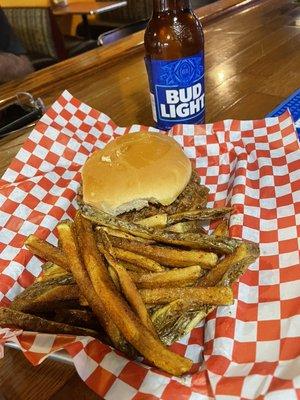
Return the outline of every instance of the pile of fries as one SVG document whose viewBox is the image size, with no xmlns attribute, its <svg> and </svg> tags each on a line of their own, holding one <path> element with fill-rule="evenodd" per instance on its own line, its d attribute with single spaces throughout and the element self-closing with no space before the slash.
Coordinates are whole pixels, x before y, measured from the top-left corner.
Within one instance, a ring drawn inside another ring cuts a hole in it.
<svg viewBox="0 0 300 400">
<path fill-rule="evenodd" d="M 130 222 L 102 213 L 93 214 L 91 209 L 77 212 L 74 221 L 62 221 L 57 227 L 59 240 L 57 248 L 32 234 L 26 239 L 27 249 L 47 262 L 43 265 L 43 273 L 34 284 L 23 291 L 12 303 L 9 309 L 0 309 L 0 326 L 11 326 L 31 331 L 85 335 L 96 337 L 120 350 L 130 357 L 142 356 L 159 368 L 174 375 L 180 376 L 190 370 L 192 361 L 170 351 L 167 346 L 190 331 L 218 305 L 226 306 L 233 304 L 232 284 L 259 255 L 258 245 L 228 237 L 228 225 L 225 219 L 218 224 L 213 234 L 208 235 L 201 226 L 202 221 L 223 218 L 231 212 L 230 208 L 209 209 L 205 208 L 171 215 L 160 214 L 135 222 Z"/>
</svg>

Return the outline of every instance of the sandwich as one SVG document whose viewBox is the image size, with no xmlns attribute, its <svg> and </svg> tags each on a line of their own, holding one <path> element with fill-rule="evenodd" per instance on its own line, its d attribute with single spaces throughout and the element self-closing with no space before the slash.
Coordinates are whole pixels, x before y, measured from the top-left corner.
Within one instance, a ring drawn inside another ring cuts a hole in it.
<svg viewBox="0 0 300 400">
<path fill-rule="evenodd" d="M 158 133 L 139 132 L 125 134 L 107 144 L 104 149 L 95 151 L 89 158 L 82 169 L 82 185 L 79 189 L 77 200 L 83 215 L 105 213 L 127 221 L 133 222 L 159 214 L 173 214 L 205 207 L 207 202 L 208 188 L 199 184 L 199 177 L 179 144 L 169 136 Z"/>
</svg>

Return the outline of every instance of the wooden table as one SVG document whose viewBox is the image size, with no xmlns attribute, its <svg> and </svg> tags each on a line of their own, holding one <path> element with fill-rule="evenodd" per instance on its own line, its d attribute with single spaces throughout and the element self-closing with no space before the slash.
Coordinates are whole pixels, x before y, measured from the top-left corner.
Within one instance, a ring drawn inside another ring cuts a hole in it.
<svg viewBox="0 0 300 400">
<path fill-rule="evenodd" d="M 118 1 L 83 1 L 79 2 L 71 3 L 64 7 L 57 7 L 53 8 L 53 14 L 57 16 L 76 15 L 81 15 L 83 22 L 84 30 L 86 39 L 90 39 L 90 30 L 88 22 L 88 15 L 93 15 L 100 14 L 117 9 L 123 7 L 127 6 L 127 1 L 122 0 Z"/>
<path fill-rule="evenodd" d="M 206 46 L 206 88 L 207 122 L 231 117 L 236 118 L 261 118 L 297 88 L 300 82 L 300 32 L 299 28 L 300 6 L 290 0 L 265 0 L 259 2 L 251 3 L 242 9 L 236 9 L 233 14 L 220 16 L 217 20 L 204 19 Z M 46 105 L 50 105 L 65 88 L 75 96 L 111 116 L 116 123 L 124 126 L 134 123 L 153 124 L 149 96 L 147 78 L 143 60 L 142 33 L 138 33 L 113 45 L 97 49 L 36 73 L 21 81 L 5 84 L 0 87 L 0 99 L 13 94 L 19 90 L 27 90 L 43 98 Z M 10 400 L 36 400 L 93 399 L 97 398 L 81 381 L 71 366 L 48 361 L 36 368 L 29 365 L 22 355 L 13 350 L 7 350 L 5 358 L 0 361 L 0 397 Z M 0 141 L 0 173 L 3 173 L 29 133 L 25 130 Z M 206 15 L 207 9 L 202 9 L 198 14 Z"/>
</svg>

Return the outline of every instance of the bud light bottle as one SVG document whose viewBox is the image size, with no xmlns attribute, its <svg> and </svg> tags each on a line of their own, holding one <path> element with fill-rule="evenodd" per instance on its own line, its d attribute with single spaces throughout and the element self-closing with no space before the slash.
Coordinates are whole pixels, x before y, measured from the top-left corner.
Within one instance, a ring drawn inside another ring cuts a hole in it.
<svg viewBox="0 0 300 400">
<path fill-rule="evenodd" d="M 203 123 L 205 118 L 204 75 L 204 40 L 202 27 L 200 21 L 192 11 L 190 0 L 153 0 L 153 13 L 145 32 L 145 60 L 149 81 L 151 102 L 154 119 L 158 128 L 166 131 L 176 124 L 196 124 Z"/>
</svg>

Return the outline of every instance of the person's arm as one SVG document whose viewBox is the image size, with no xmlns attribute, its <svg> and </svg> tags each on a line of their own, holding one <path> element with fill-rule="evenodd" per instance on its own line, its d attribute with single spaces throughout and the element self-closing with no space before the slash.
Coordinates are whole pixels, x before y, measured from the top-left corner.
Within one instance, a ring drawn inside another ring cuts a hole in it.
<svg viewBox="0 0 300 400">
<path fill-rule="evenodd" d="M 34 71 L 34 70 L 30 61 L 26 55 L 17 55 L 10 53 L 0 53 L 0 82 L 5 82 L 19 78 L 23 77 L 28 74 Z"/>
</svg>

